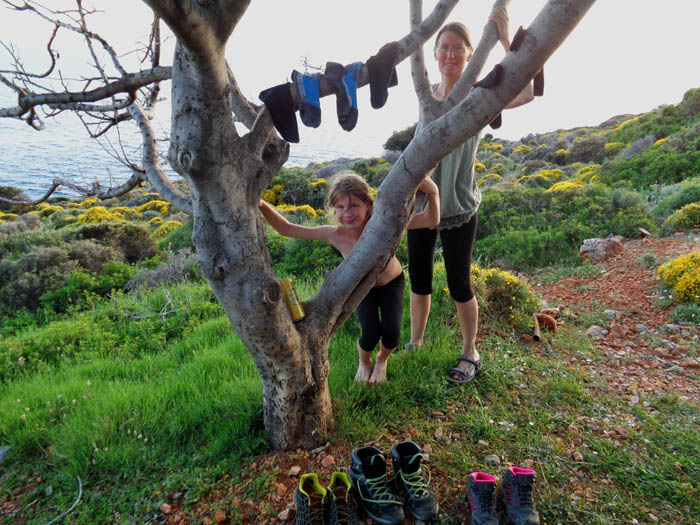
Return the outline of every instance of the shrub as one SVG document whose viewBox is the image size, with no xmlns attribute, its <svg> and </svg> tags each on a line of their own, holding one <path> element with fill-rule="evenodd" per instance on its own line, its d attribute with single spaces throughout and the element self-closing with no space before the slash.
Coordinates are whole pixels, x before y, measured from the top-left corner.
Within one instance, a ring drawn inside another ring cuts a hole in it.
<svg viewBox="0 0 700 525">
<path fill-rule="evenodd" d="M 404 151 L 414 137 L 417 124 L 414 124 L 404 129 L 399 131 L 394 131 L 384 144 L 383 148 L 388 151 Z"/>
<path fill-rule="evenodd" d="M 97 223 L 120 221 L 125 221 L 124 217 L 118 213 L 114 213 L 101 206 L 97 206 L 86 209 L 87 210 L 79 215 L 75 222 L 76 224 Z"/>
<path fill-rule="evenodd" d="M 357 162 L 352 164 L 351 169 L 363 177 L 371 187 L 375 188 L 379 187 L 390 171 L 392 166 L 383 158 L 372 158 Z"/>
<path fill-rule="evenodd" d="M 182 226 L 172 231 L 162 239 L 157 242 L 158 246 L 162 249 L 166 248 L 171 251 L 177 252 L 185 248 L 193 249 L 192 235 L 193 233 L 193 220 L 192 216 L 187 216 L 182 224 Z"/>
<path fill-rule="evenodd" d="M 320 185 L 313 186 L 312 183 L 318 180 L 314 172 L 295 167 L 296 168 L 282 168 L 271 182 L 270 187 L 281 186 L 278 202 L 297 205 L 307 204 L 314 208 L 323 208 L 326 192 L 324 186 Z"/>
<path fill-rule="evenodd" d="M 478 180 L 477 185 L 480 189 L 482 186 L 486 186 L 494 184 L 501 179 L 500 175 L 497 173 L 490 173 L 485 175 Z"/>
<path fill-rule="evenodd" d="M 655 217 L 662 218 L 669 216 L 674 211 L 679 209 L 685 205 L 696 202 L 700 202 L 700 180 L 696 179 L 685 181 L 659 200 L 650 213 Z"/>
<path fill-rule="evenodd" d="M 276 273 L 281 276 L 289 275 L 299 277 L 299 276 L 324 275 L 337 266 L 342 262 L 342 256 L 333 246 L 325 242 L 286 238 L 280 235 L 272 229 L 268 229 L 268 242 L 273 263 Z"/>
<path fill-rule="evenodd" d="M 161 225 L 154 231 L 153 236 L 157 239 L 161 239 L 165 237 L 174 231 L 182 226 L 181 222 L 173 220 L 169 220 Z"/>
<path fill-rule="evenodd" d="M 519 330 L 529 329 L 534 325 L 533 316 L 539 309 L 539 301 L 527 284 L 510 273 L 497 268 L 483 270 L 473 264 L 471 270 L 475 287 L 480 293 L 478 297 L 480 308 L 486 316 L 501 319 L 505 319 Z"/>
<path fill-rule="evenodd" d="M 629 180 L 633 187 L 638 189 L 650 186 L 654 184 L 670 184 L 679 182 L 685 179 L 693 177 L 700 173 L 700 151 L 681 153 L 663 148 L 648 148 L 633 158 L 626 160 L 618 160 L 605 164 L 599 172 L 601 182 L 611 185 L 617 181 L 624 180 Z"/>
<path fill-rule="evenodd" d="M 613 157 L 622 150 L 626 148 L 626 144 L 622 142 L 609 142 L 604 144 L 604 151 L 605 157 Z"/>
<path fill-rule="evenodd" d="M 169 215 L 170 208 L 171 204 L 166 201 L 155 199 L 157 200 L 151 200 L 141 205 L 136 208 L 136 212 L 141 213 L 148 211 L 158 211 L 161 215 L 165 216 Z"/>
<path fill-rule="evenodd" d="M 518 146 L 513 149 L 513 153 L 518 154 L 526 154 L 531 152 L 533 148 L 525 144 L 523 144 Z"/>
<path fill-rule="evenodd" d="M 680 302 L 687 302 L 700 303 L 700 252 L 691 252 L 691 253 L 675 258 L 660 266 L 657 271 L 657 275 L 669 289 L 671 289 L 675 299 Z"/>
<path fill-rule="evenodd" d="M 688 230 L 700 227 L 700 203 L 696 202 L 686 205 L 672 213 L 664 222 L 664 230 Z"/>
<path fill-rule="evenodd" d="M 112 246 L 119 249 L 123 252 L 126 262 L 137 262 L 155 256 L 158 250 L 147 228 L 124 222 L 104 222 L 102 223 L 87 223 L 74 230 L 69 234 L 74 238 L 81 239 L 92 239 L 102 244 Z"/>
<path fill-rule="evenodd" d="M 569 160 L 575 162 L 596 163 L 600 163 L 604 160 L 605 154 L 605 137 L 598 135 L 592 135 L 590 136 L 580 136 L 575 138 L 570 149 L 570 153 Z"/>
<path fill-rule="evenodd" d="M 652 111 L 628 120 L 619 125 L 609 136 L 609 141 L 617 141 L 629 144 L 641 138 L 651 135 L 655 136 L 657 139 L 666 137 L 680 130 L 687 122 L 687 118 L 679 106 L 669 105 L 671 106 L 663 106 Z"/>
<path fill-rule="evenodd" d="M 689 120 L 694 119 L 700 116 L 700 88 L 692 88 L 685 93 L 679 107 L 680 112 Z"/>
<path fill-rule="evenodd" d="M 189 248 L 185 248 L 172 255 L 167 261 L 159 265 L 153 269 L 146 268 L 142 268 L 136 273 L 124 284 L 124 288 L 128 291 L 138 290 L 145 286 L 152 288 L 164 284 L 171 284 L 182 281 L 186 279 L 196 279 L 200 276 L 196 257 Z"/>
<path fill-rule="evenodd" d="M 479 146 L 479 150 L 482 150 L 498 152 L 500 151 L 504 148 L 502 144 L 495 143 L 493 142 L 489 142 L 484 139 L 482 139 Z"/>
<path fill-rule="evenodd" d="M 4 185 L 0 185 L 0 197 L 10 200 L 21 202 L 25 202 L 29 200 L 29 197 L 24 194 L 22 190 L 16 187 Z M 14 205 L 1 201 L 0 202 L 0 211 L 10 211 Z"/>
<path fill-rule="evenodd" d="M 0 211 L 0 222 L 5 222 L 12 221 L 19 217 L 19 215 L 12 213 L 7 213 Z"/>
<path fill-rule="evenodd" d="M 4 222 L 0 223 L 0 233 L 5 234 L 9 234 L 29 231 L 41 228 L 42 224 L 41 218 L 39 215 L 30 213 L 24 213 L 26 214 L 20 215 L 10 222 Z"/>
</svg>

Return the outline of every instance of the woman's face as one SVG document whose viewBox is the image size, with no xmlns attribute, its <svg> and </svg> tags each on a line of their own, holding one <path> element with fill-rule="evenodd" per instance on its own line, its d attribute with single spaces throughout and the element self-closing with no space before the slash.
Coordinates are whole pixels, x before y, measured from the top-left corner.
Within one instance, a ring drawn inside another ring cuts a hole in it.
<svg viewBox="0 0 700 525">
<path fill-rule="evenodd" d="M 439 69 L 443 77 L 450 78 L 459 78 L 464 70 L 466 63 L 471 58 L 471 51 L 466 45 L 461 36 L 451 31 L 446 31 L 441 34 L 434 50 L 435 59 L 437 60 Z"/>
</svg>

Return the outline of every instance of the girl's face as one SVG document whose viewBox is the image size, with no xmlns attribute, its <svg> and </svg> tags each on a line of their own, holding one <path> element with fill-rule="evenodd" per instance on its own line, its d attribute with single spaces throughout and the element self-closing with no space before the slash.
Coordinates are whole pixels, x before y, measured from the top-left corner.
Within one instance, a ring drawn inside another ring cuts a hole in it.
<svg viewBox="0 0 700 525">
<path fill-rule="evenodd" d="M 466 63 L 471 57 L 471 51 L 466 45 L 461 36 L 451 31 L 445 31 L 440 37 L 434 50 L 435 59 L 437 60 L 439 69 L 443 77 L 450 78 L 459 78 L 464 70 Z"/>
<path fill-rule="evenodd" d="M 362 229 L 367 221 L 370 213 L 370 206 L 365 202 L 349 194 L 343 194 L 340 195 L 334 204 L 335 215 L 339 224 L 348 229 L 353 230 Z"/>
</svg>

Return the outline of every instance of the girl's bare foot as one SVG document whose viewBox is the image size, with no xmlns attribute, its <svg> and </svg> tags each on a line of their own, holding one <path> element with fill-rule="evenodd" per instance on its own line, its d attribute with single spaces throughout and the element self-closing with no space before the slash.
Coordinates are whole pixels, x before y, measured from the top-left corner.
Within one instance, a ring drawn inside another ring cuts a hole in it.
<svg viewBox="0 0 700 525">
<path fill-rule="evenodd" d="M 371 367 L 371 360 L 368 365 L 361 362 L 358 364 L 358 368 L 354 379 L 356 382 L 365 384 L 369 381 L 370 377 Z"/>
<path fill-rule="evenodd" d="M 384 383 L 388 380 L 386 375 L 388 360 L 383 360 L 377 359 L 372 374 L 370 379 L 369 377 L 369 385 Z"/>
</svg>

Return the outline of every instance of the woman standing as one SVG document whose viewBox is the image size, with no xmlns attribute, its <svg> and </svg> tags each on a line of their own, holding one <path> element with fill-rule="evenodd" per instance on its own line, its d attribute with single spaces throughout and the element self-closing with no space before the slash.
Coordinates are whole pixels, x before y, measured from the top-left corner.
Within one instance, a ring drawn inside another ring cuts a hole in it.
<svg viewBox="0 0 700 525">
<path fill-rule="evenodd" d="M 448 372 L 447 380 L 457 383 L 469 383 L 481 367 L 480 355 L 475 346 L 478 323 L 478 304 L 470 283 L 470 270 L 474 240 L 477 228 L 477 212 L 481 197 L 474 175 L 474 164 L 480 137 L 480 132 L 458 147 L 438 164 L 432 176 L 439 189 L 441 208 L 441 221 L 435 228 L 410 230 L 408 234 L 409 274 L 411 285 L 410 306 L 411 338 L 408 349 L 422 346 L 431 304 L 434 253 L 438 234 L 440 235 L 449 291 L 455 303 L 462 336 L 462 346 L 457 365 Z M 442 27 L 437 36 L 434 51 L 442 81 L 433 88 L 433 96 L 440 101 L 445 99 L 461 76 L 473 52 L 470 35 L 466 27 L 458 22 L 451 22 Z M 507 53 L 510 46 L 508 34 L 508 16 L 505 8 L 497 7 L 488 18 L 497 25 L 499 38 Z M 533 100 L 532 86 L 528 85 L 506 108 L 513 108 Z"/>
</svg>

